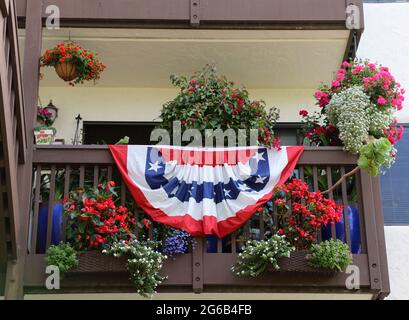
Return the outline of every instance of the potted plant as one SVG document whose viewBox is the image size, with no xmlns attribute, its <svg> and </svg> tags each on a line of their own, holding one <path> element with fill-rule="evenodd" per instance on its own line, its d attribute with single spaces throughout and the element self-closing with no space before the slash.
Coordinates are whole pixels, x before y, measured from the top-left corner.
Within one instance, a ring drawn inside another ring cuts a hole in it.
<svg viewBox="0 0 409 320">
<path fill-rule="evenodd" d="M 343 207 L 336 204 L 334 200 L 326 198 L 319 192 L 310 192 L 308 184 L 295 178 L 281 187 L 276 188 L 273 198 L 274 204 L 277 208 L 277 225 L 271 226 L 277 229 L 277 234 L 285 235 L 290 243 L 299 251 L 308 250 L 312 244 L 316 242 L 318 234 L 323 226 L 339 222 L 342 216 Z"/>
<path fill-rule="evenodd" d="M 167 257 L 158 250 L 159 242 L 148 240 L 144 237 L 138 238 L 135 229 L 141 224 L 136 219 L 135 214 L 126 207 L 117 204 L 119 199 L 115 191 L 115 184 L 112 180 L 88 190 L 80 189 L 71 192 L 68 198 L 64 199 L 64 213 L 67 218 L 66 232 L 67 236 L 66 242 L 53 246 L 48 250 L 46 259 L 48 264 L 52 263 L 63 267 L 63 271 L 73 274 L 77 273 L 122 271 L 129 270 L 130 278 L 135 286 L 137 293 L 145 297 L 149 297 L 155 293 L 156 287 L 166 278 L 159 274 L 164 261 Z"/>
<path fill-rule="evenodd" d="M 403 126 L 397 126 L 397 121 L 394 116 L 395 112 L 402 109 L 405 91 L 391 74 L 388 68 L 365 61 L 357 61 L 349 62 L 345 61 L 338 71 L 336 79 L 332 81 L 330 86 L 324 85 L 314 94 L 321 111 L 310 114 L 305 110 L 301 110 L 299 114 L 303 117 L 306 142 L 315 145 L 342 145 L 345 150 L 359 156 L 358 165 L 351 174 L 360 168 L 375 176 L 385 168 L 389 168 L 393 163 L 398 152 L 394 147 L 397 141 L 401 139 L 403 132 Z"/>
<path fill-rule="evenodd" d="M 45 51 L 40 60 L 40 67 L 54 67 L 56 72 L 60 78 L 72 85 L 83 83 L 86 81 L 93 81 L 95 82 L 100 79 L 102 73 L 106 67 L 99 58 L 97 53 L 93 53 L 92 51 L 83 48 L 73 41 L 66 41 L 58 44 L 53 48 Z"/>
<path fill-rule="evenodd" d="M 39 106 L 37 109 L 37 124 L 34 128 L 34 132 L 35 140 L 36 144 L 51 144 L 54 142 L 56 131 L 56 129 L 52 127 L 53 123 L 52 114 L 45 108 Z"/>
<path fill-rule="evenodd" d="M 212 129 L 214 130 L 219 129 L 223 130 L 232 129 L 238 134 L 238 129 L 252 129 L 257 130 L 259 143 L 268 147 L 280 148 L 279 144 L 280 140 L 274 133 L 274 126 L 279 116 L 279 110 L 273 107 L 268 110 L 264 101 L 250 100 L 248 91 L 244 88 L 236 88 L 233 82 L 227 80 L 225 77 L 218 75 L 215 66 L 207 65 L 199 72 L 194 73 L 191 77 L 178 76 L 172 75 L 171 80 L 173 85 L 179 88 L 179 92 L 175 99 L 166 103 L 162 109 L 160 117 L 162 121 L 160 125 L 161 128 L 173 133 L 173 126 L 175 121 L 181 122 L 182 131 L 189 129 L 197 129 L 201 132 L 202 137 L 206 137 L 206 129 Z M 247 132 L 247 144 L 251 135 Z"/>
<path fill-rule="evenodd" d="M 314 268 L 321 269 L 325 269 L 332 272 L 336 271 L 343 272 L 353 261 L 351 252 L 348 245 L 339 240 L 329 239 L 331 240 L 324 241 L 318 244 L 313 244 L 307 257 L 309 265 Z"/>
<path fill-rule="evenodd" d="M 333 274 L 324 268 L 315 268 L 308 264 L 308 256 L 313 245 L 317 242 L 318 234 L 325 225 L 339 222 L 342 216 L 342 206 L 336 204 L 333 200 L 325 198 L 320 192 L 309 192 L 307 183 L 294 179 L 284 185 L 276 188 L 272 200 L 259 210 L 259 214 L 263 215 L 268 229 L 266 233 L 267 240 L 256 241 L 258 240 L 249 241 L 244 247 L 243 253 L 239 255 L 237 264 L 232 270 L 238 275 L 255 277 L 266 270 L 279 271 L 308 272 L 321 273 L 326 275 Z M 273 214 L 275 206 L 277 215 Z"/>
</svg>

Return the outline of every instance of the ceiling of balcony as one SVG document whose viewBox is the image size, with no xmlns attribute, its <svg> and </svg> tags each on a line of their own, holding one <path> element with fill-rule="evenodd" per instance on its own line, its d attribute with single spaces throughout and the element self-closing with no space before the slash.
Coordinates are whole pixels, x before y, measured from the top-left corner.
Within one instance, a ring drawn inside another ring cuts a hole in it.
<svg viewBox="0 0 409 320">
<path fill-rule="evenodd" d="M 215 64 L 221 72 L 240 85 L 244 85 L 250 88 L 314 88 L 324 81 L 330 81 L 341 62 L 347 45 L 349 32 L 344 30 L 226 30 L 174 29 L 170 30 L 156 29 L 72 29 L 44 30 L 43 49 L 51 48 L 57 43 L 69 37 L 83 46 L 100 53 L 104 63 L 108 66 L 99 85 L 106 87 L 170 87 L 169 74 L 190 74 L 208 63 Z M 41 86 L 65 86 L 52 69 L 43 70 L 45 76 Z M 20 32 L 20 39 L 24 40 L 24 31 Z"/>
</svg>

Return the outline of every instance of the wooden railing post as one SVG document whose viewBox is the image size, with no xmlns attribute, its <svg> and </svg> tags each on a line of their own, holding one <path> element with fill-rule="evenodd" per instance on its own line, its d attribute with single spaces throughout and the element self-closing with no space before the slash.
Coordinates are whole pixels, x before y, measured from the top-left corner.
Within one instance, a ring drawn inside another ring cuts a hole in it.
<svg viewBox="0 0 409 320">
<path fill-rule="evenodd" d="M 380 264 L 380 271 L 382 280 L 381 285 L 381 289 L 378 299 L 382 299 L 390 294 L 390 289 L 389 276 L 388 269 L 388 265 L 386 252 L 386 245 L 384 229 L 384 223 L 382 202 L 380 197 L 382 193 L 381 194 L 380 181 L 380 177 L 375 177 L 377 178 L 372 178 L 374 194 L 375 216 L 376 224 L 377 228 L 378 242 L 378 248 Z"/>
<path fill-rule="evenodd" d="M 195 293 L 199 293 L 203 292 L 203 280 L 204 274 L 203 269 L 204 249 L 204 245 L 205 239 L 201 237 L 197 237 L 196 240 L 196 247 L 193 251 L 192 257 L 192 261 L 193 267 L 192 265 L 193 273 L 192 272 L 193 280 L 193 290 Z"/>
<path fill-rule="evenodd" d="M 376 196 L 380 196 L 380 194 L 376 193 L 373 187 L 373 182 L 371 177 L 361 170 L 361 176 L 362 196 L 365 230 L 368 258 L 371 289 L 378 291 L 381 289 L 382 282 L 380 268 L 379 246 L 378 235 L 378 228 L 383 227 L 383 223 L 381 226 L 377 225 L 376 216 L 375 200 Z"/>
</svg>

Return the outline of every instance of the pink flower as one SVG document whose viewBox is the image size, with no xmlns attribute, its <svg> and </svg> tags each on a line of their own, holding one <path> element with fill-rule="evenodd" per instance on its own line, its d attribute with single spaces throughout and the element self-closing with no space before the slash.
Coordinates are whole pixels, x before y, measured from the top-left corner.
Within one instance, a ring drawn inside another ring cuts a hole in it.
<svg viewBox="0 0 409 320">
<path fill-rule="evenodd" d="M 370 63 L 369 65 L 368 63 L 368 67 L 371 71 L 375 71 L 376 69 L 376 65 L 372 63 Z"/>
<path fill-rule="evenodd" d="M 345 61 L 342 63 L 342 67 L 347 68 L 351 67 L 351 64 L 347 61 Z"/>
<path fill-rule="evenodd" d="M 341 73 L 338 73 L 336 81 L 337 80 L 340 82 L 344 80 L 345 78 L 345 74 Z"/>
<path fill-rule="evenodd" d="M 356 75 L 357 74 L 361 73 L 363 71 L 364 67 L 360 65 L 357 65 L 353 71 L 352 69 L 352 74 Z"/>
<path fill-rule="evenodd" d="M 324 97 L 328 97 L 328 93 L 320 91 L 316 91 L 314 95 L 316 99 L 320 99 Z"/>
<path fill-rule="evenodd" d="M 336 87 L 340 86 L 340 81 L 337 80 L 333 80 L 331 85 L 333 86 L 331 87 Z"/>
<path fill-rule="evenodd" d="M 379 96 L 377 100 L 377 103 L 381 105 L 386 105 L 387 101 L 384 97 L 380 96 Z"/>
<path fill-rule="evenodd" d="M 401 124 L 401 127 L 400 125 L 397 131 L 397 140 L 401 140 L 404 132 L 404 128 Z"/>
</svg>

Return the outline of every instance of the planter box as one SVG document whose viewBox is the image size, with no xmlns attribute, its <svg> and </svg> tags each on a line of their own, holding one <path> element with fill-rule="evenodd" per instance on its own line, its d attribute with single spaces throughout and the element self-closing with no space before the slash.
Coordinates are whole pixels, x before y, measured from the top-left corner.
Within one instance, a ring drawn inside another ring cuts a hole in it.
<svg viewBox="0 0 409 320">
<path fill-rule="evenodd" d="M 73 274 L 78 273 L 92 273 L 115 272 L 126 272 L 126 258 L 116 258 L 110 255 L 105 255 L 98 251 L 88 251 L 81 254 L 79 258 L 79 264 L 76 268 L 71 270 L 69 273 Z M 308 265 L 307 257 L 308 251 L 295 251 L 291 253 L 290 258 L 281 258 L 279 262 L 280 268 L 279 270 L 269 269 L 270 272 L 284 272 L 311 273 L 332 276 L 338 273 L 336 270 L 314 268 Z M 178 257 L 179 259 L 183 257 Z"/>
<path fill-rule="evenodd" d="M 54 137 L 54 132 L 53 130 L 49 130 L 43 129 L 45 130 L 40 130 L 34 131 L 35 139 L 36 144 L 45 145 L 52 144 L 54 141 L 55 135 Z"/>
<path fill-rule="evenodd" d="M 99 251 L 88 251 L 83 253 L 79 257 L 79 264 L 76 268 L 71 270 L 69 273 L 90 273 L 113 272 L 126 272 L 126 258 L 116 258 L 110 255 L 103 254 Z"/>
<path fill-rule="evenodd" d="M 317 268 L 311 267 L 308 263 L 307 256 L 309 252 L 307 251 L 292 251 L 289 258 L 281 258 L 279 261 L 280 270 L 269 269 L 273 272 L 299 272 L 308 273 L 321 274 L 331 276 L 336 274 L 337 272 L 336 270 L 328 269 Z"/>
</svg>

